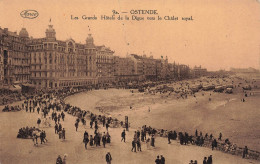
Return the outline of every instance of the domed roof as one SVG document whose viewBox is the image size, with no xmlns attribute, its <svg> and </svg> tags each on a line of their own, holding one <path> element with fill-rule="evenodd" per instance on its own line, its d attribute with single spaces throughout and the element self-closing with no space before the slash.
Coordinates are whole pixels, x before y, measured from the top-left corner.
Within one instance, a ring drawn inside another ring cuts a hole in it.
<svg viewBox="0 0 260 164">
<path fill-rule="evenodd" d="M 90 35 L 92 34 L 88 34 L 88 36 L 86 40 L 87 43 L 93 44 L 94 42 L 94 40 L 92 36 Z"/>
<path fill-rule="evenodd" d="M 26 29 L 27 28 L 22 28 L 20 32 L 19 33 L 19 37 L 29 37 L 29 35 Z"/>
<path fill-rule="evenodd" d="M 45 30 L 47 31 L 45 32 L 55 32 L 55 28 L 54 30 L 53 25 L 48 25 L 49 28 Z"/>
</svg>

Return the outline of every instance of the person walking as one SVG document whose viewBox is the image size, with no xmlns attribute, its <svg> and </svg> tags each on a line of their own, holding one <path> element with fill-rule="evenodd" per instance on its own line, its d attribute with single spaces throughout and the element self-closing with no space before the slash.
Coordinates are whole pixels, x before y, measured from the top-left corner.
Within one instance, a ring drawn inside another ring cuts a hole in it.
<svg viewBox="0 0 260 164">
<path fill-rule="evenodd" d="M 94 140 L 92 135 L 90 135 L 90 146 L 93 146 L 94 144 Z"/>
<path fill-rule="evenodd" d="M 109 125 L 107 121 L 106 125 L 106 129 L 108 132 Z"/>
<path fill-rule="evenodd" d="M 212 159 L 212 155 L 211 155 L 208 157 L 207 164 L 212 164 L 213 163 Z"/>
<path fill-rule="evenodd" d="M 161 164 L 161 160 L 159 159 L 159 155 L 158 155 L 156 160 L 155 161 L 156 164 Z"/>
<path fill-rule="evenodd" d="M 110 153 L 109 151 L 106 155 L 106 158 L 105 156 L 107 164 L 111 164 L 112 158 L 111 154 Z"/>
<path fill-rule="evenodd" d="M 246 158 L 248 154 L 248 149 L 246 145 L 245 148 L 244 147 L 242 158 Z"/>
<path fill-rule="evenodd" d="M 207 157 L 204 157 L 203 164 L 207 164 Z"/>
<path fill-rule="evenodd" d="M 104 135 L 102 137 L 102 142 L 105 149 L 106 141 L 106 136 L 104 131 Z"/>
<path fill-rule="evenodd" d="M 167 138 L 168 136 L 168 144 L 171 144 L 172 132 L 171 130 L 170 133 L 169 131 Z"/>
<path fill-rule="evenodd" d="M 42 119 L 38 118 L 37 122 L 38 128 L 40 126 L 41 120 Z"/>
<path fill-rule="evenodd" d="M 94 142 L 97 148 L 98 145 L 99 147 L 99 135 L 96 133 L 94 137 Z"/>
<path fill-rule="evenodd" d="M 161 155 L 161 164 L 165 164 L 165 157 L 164 159 L 163 155 Z"/>
<path fill-rule="evenodd" d="M 155 147 L 155 140 L 154 135 L 152 135 L 151 140 L 151 146 Z"/>
<path fill-rule="evenodd" d="M 40 107 L 37 107 L 37 112 L 39 115 L 40 109 Z"/>
<path fill-rule="evenodd" d="M 125 138 L 126 134 L 124 129 L 122 133 L 121 134 L 121 138 L 122 136 L 121 142 L 124 141 L 125 143 Z"/>
<path fill-rule="evenodd" d="M 66 155 L 65 153 L 63 159 L 62 164 L 66 164 L 67 157 L 67 153 Z"/>
<path fill-rule="evenodd" d="M 40 133 L 40 135 L 41 145 L 44 141 L 45 144 L 44 138 L 44 134 L 42 130 Z"/>
<path fill-rule="evenodd" d="M 132 147 L 131 151 L 133 152 L 133 149 L 135 153 L 136 151 L 136 143 L 134 138 L 132 142 Z"/>
<path fill-rule="evenodd" d="M 62 125 L 60 124 L 59 123 L 58 132 L 62 131 Z"/>
<path fill-rule="evenodd" d="M 65 141 L 65 129 L 63 128 L 62 133 L 62 137 Z"/>
<path fill-rule="evenodd" d="M 63 111 L 62 110 L 61 116 L 63 121 L 64 121 L 65 115 Z"/>
<path fill-rule="evenodd" d="M 77 131 L 79 123 L 78 122 L 77 120 L 75 124 L 76 130 Z"/>
<path fill-rule="evenodd" d="M 147 149 L 150 149 L 150 139 L 149 137 L 146 141 Z"/>
<path fill-rule="evenodd" d="M 91 129 L 93 125 L 93 121 L 90 121 L 90 127 Z"/>
<path fill-rule="evenodd" d="M 56 164 L 62 164 L 63 162 L 61 156 L 59 155 L 56 161 Z"/>
<path fill-rule="evenodd" d="M 84 137 L 83 141 L 85 144 L 85 149 L 87 149 L 87 145 L 89 141 L 88 135 L 84 135 Z M 93 142 L 93 141 L 92 140 L 92 142 Z M 92 146 L 92 145 L 91 144 L 91 146 Z"/>
<path fill-rule="evenodd" d="M 138 151 L 142 152 L 141 147 L 141 143 L 139 138 L 138 138 L 136 143 L 137 145 L 137 151 Z"/>
<path fill-rule="evenodd" d="M 44 142 L 47 142 L 48 141 L 46 137 L 46 133 L 47 132 L 43 131 L 43 138 Z"/>
<path fill-rule="evenodd" d="M 218 140 L 220 140 L 221 142 L 222 138 L 222 133 L 220 133 L 219 136 Z"/>
<path fill-rule="evenodd" d="M 55 124 L 55 134 L 58 133 L 58 124 Z"/>
<path fill-rule="evenodd" d="M 110 144 L 111 142 L 111 137 L 109 133 L 107 131 L 106 138 L 106 143 Z"/>
<path fill-rule="evenodd" d="M 212 145 L 212 150 L 215 148 L 213 147 L 217 148 L 217 142 L 215 138 L 212 142 L 211 147 Z"/>
</svg>

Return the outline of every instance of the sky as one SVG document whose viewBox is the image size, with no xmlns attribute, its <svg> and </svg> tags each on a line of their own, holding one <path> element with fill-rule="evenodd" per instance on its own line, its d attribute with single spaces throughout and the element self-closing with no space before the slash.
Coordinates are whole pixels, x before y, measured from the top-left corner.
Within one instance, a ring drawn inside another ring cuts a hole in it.
<svg viewBox="0 0 260 164">
<path fill-rule="evenodd" d="M 188 65 L 192 67 L 200 65 L 211 71 L 222 69 L 229 70 L 230 67 L 242 68 L 251 67 L 260 69 L 260 4 L 259 0 L 156 0 L 141 0 L 143 1 L 129 0 L 67 0 L 0 0 L 0 24 L 1 28 L 7 28 L 11 31 L 15 31 L 19 32 L 22 27 L 26 28 L 30 36 L 37 38 L 44 37 L 50 19 L 56 31 L 56 36 L 58 40 L 66 40 L 71 38 L 77 42 L 85 43 L 88 33 L 92 33 L 96 45 L 105 45 L 115 51 L 115 55 L 124 57 L 127 53 L 129 54 L 133 53 L 141 55 L 145 54 L 148 56 L 152 55 L 155 58 L 168 57 L 169 61 Z M 101 15 L 112 16 L 112 10 L 119 12 L 115 16 L 128 16 L 131 20 L 101 20 Z M 21 18 L 20 13 L 24 10 L 30 10 L 37 10 L 40 15 L 34 19 Z M 157 15 L 130 14 L 130 10 L 157 10 Z M 164 18 L 164 16 L 173 16 L 178 17 L 178 21 L 170 20 L 157 20 L 158 16 Z M 85 20 L 81 19 L 82 15 L 91 16 L 96 16 L 98 20 Z M 146 18 L 142 21 L 132 20 L 132 15 Z M 193 21 L 184 21 L 180 18 L 192 16 Z M 147 16 L 154 16 L 156 20 L 146 20 Z M 72 21 L 71 16 L 80 18 Z"/>
</svg>

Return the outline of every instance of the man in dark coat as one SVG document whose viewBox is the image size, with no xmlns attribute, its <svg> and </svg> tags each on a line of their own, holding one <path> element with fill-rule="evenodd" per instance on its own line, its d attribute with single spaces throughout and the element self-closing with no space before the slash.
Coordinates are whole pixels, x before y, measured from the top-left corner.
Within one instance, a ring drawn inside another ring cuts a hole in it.
<svg viewBox="0 0 260 164">
<path fill-rule="evenodd" d="M 170 141 L 172 137 L 172 132 L 171 130 L 168 134 L 168 144 L 169 144 L 172 142 Z"/>
<path fill-rule="evenodd" d="M 203 164 L 207 164 L 207 157 L 204 157 Z"/>
<path fill-rule="evenodd" d="M 159 156 L 157 156 L 157 159 L 155 161 L 156 164 L 161 164 L 161 159 L 160 161 Z"/>
<path fill-rule="evenodd" d="M 37 121 L 38 126 L 38 128 L 41 122 L 41 119 L 39 117 Z"/>
<path fill-rule="evenodd" d="M 109 123 L 106 123 L 106 129 L 108 132 L 109 124 Z"/>
<path fill-rule="evenodd" d="M 63 111 L 62 110 L 61 116 L 63 121 L 64 121 L 65 115 Z"/>
<path fill-rule="evenodd" d="M 104 127 L 106 122 L 105 118 L 102 119 L 103 127 Z"/>
<path fill-rule="evenodd" d="M 99 144 L 98 141 L 99 143 L 99 137 L 97 133 L 96 133 L 94 137 L 94 143 L 96 144 L 96 148 Z"/>
<path fill-rule="evenodd" d="M 165 157 L 164 159 L 163 155 L 161 155 L 161 164 L 165 164 Z"/>
<path fill-rule="evenodd" d="M 79 124 L 77 120 L 75 124 L 76 130 L 76 132 L 78 128 L 78 124 Z"/>
<path fill-rule="evenodd" d="M 213 150 L 215 146 L 217 149 L 217 142 L 215 138 L 212 142 L 212 150 Z"/>
<path fill-rule="evenodd" d="M 87 149 L 87 145 L 89 141 L 88 135 L 84 135 L 84 137 L 83 141 L 85 144 L 85 149 Z"/>
<path fill-rule="evenodd" d="M 107 164 L 111 164 L 112 158 L 111 154 L 110 153 L 109 151 L 106 155 L 106 160 Z"/>
<path fill-rule="evenodd" d="M 131 151 L 135 150 L 133 151 L 136 152 L 136 143 L 134 139 L 132 142 L 132 147 Z"/>
<path fill-rule="evenodd" d="M 102 138 L 102 142 L 105 149 L 106 140 L 106 137 L 105 132 Z"/>
<path fill-rule="evenodd" d="M 45 144 L 43 131 L 41 131 L 40 135 L 41 145 L 43 141 Z"/>
<path fill-rule="evenodd" d="M 212 164 L 213 160 L 212 162 L 212 155 L 211 155 L 208 157 L 207 164 Z"/>
<path fill-rule="evenodd" d="M 245 148 L 244 147 L 242 158 L 245 158 L 248 154 L 248 149 L 246 145 Z"/>
<path fill-rule="evenodd" d="M 65 141 L 65 129 L 63 128 L 62 133 L 62 137 Z"/>
<path fill-rule="evenodd" d="M 55 124 L 55 134 L 58 133 L 58 124 Z"/>
<path fill-rule="evenodd" d="M 155 140 L 154 135 L 152 135 L 151 140 L 151 146 L 155 147 Z"/>
<path fill-rule="evenodd" d="M 139 138 L 138 138 L 136 143 L 137 145 L 137 149 L 138 151 L 142 151 L 141 148 L 141 143 Z"/>
<path fill-rule="evenodd" d="M 91 129 L 93 125 L 93 121 L 90 121 L 90 127 Z"/>
<path fill-rule="evenodd" d="M 125 136 L 126 134 L 124 129 L 122 133 L 121 134 L 121 138 L 122 136 L 121 142 L 124 140 L 125 143 Z"/>
</svg>

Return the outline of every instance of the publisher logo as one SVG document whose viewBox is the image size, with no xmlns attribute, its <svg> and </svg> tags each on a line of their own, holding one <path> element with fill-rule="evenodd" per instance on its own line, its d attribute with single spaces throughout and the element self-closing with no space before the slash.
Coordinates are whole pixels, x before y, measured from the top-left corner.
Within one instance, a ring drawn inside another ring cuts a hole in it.
<svg viewBox="0 0 260 164">
<path fill-rule="evenodd" d="M 21 17 L 31 19 L 33 19 L 39 16 L 39 13 L 35 10 L 24 10 L 20 13 Z"/>
</svg>

